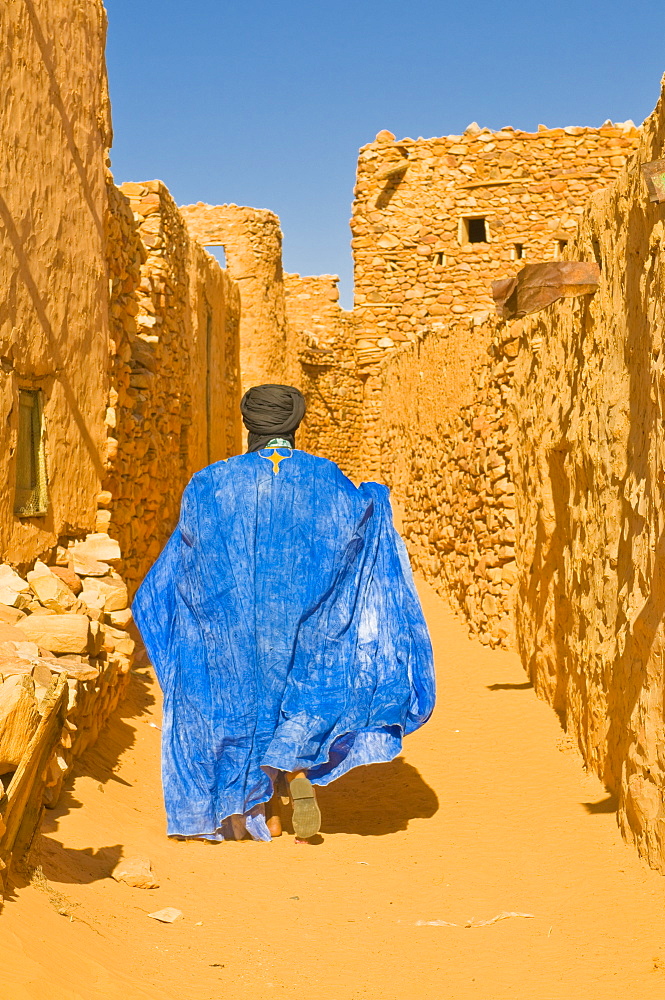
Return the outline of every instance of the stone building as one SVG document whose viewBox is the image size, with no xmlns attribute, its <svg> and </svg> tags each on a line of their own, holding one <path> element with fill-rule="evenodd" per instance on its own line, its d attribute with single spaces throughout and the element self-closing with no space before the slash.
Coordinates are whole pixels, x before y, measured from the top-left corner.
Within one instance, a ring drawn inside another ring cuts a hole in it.
<svg viewBox="0 0 665 1000">
<path fill-rule="evenodd" d="M 0 279 L 6 292 L 0 312 L 0 474 L 6 486 L 0 494 L 0 874 L 13 853 L 28 847 L 43 801 L 54 804 L 74 757 L 91 745 L 127 684 L 134 649 L 128 605 L 132 594 L 177 521 L 182 488 L 196 469 L 240 450 L 239 391 L 239 289 L 214 258 L 192 239 L 166 188 L 159 181 L 117 189 L 108 170 L 111 123 L 104 59 L 105 13 L 100 0 L 73 5 L 63 0 L 8 4 L 0 18 L 8 42 L 0 70 L 4 107 L 0 123 Z"/>
<path fill-rule="evenodd" d="M 548 129 L 543 126 L 534 134 L 507 127 L 497 132 L 471 125 L 462 136 L 399 141 L 385 131 L 360 151 L 351 226 L 353 237 L 355 304 L 358 368 L 364 384 L 363 449 L 358 460 L 363 475 L 381 476 L 380 419 L 383 377 L 379 367 L 399 345 L 415 342 L 456 320 L 473 317 L 477 326 L 494 310 L 490 287 L 494 278 L 514 276 L 525 263 L 557 259 L 563 256 L 590 193 L 609 185 L 638 143 L 638 132 L 631 121 L 618 126 L 608 122 L 599 129 L 576 127 Z M 473 326 L 463 333 L 470 357 L 475 353 Z"/>
<path fill-rule="evenodd" d="M 448 327 L 458 319 L 473 318 L 457 354 L 475 357 L 482 335 L 474 333 L 493 310 L 490 281 L 517 273 L 524 263 L 562 258 L 590 193 L 609 185 L 639 140 L 633 122 L 616 125 L 608 122 L 600 128 L 567 127 L 530 133 L 508 128 L 496 132 L 473 125 L 461 136 L 399 141 L 385 131 L 360 151 L 351 225 L 356 303 L 351 313 L 339 309 L 335 277 L 285 275 L 282 266 L 280 221 L 270 212 L 231 205 L 212 206 L 201 203 L 180 208 L 192 235 L 205 246 L 224 246 L 229 273 L 242 287 L 241 367 L 244 386 L 287 378 L 306 391 L 309 411 L 300 440 L 311 450 L 334 457 L 352 477 L 384 477 L 379 428 L 383 406 L 384 364 L 396 349 Z"/>
<path fill-rule="evenodd" d="M 263 382 L 288 382 L 301 388 L 307 399 L 307 413 L 297 440 L 300 446 L 337 461 L 348 476 L 357 473 L 363 421 L 363 383 L 358 371 L 353 314 L 340 309 L 336 275 L 306 276 L 285 273 L 282 264 L 282 235 L 277 217 L 271 212 L 233 205 L 212 206 L 202 203 L 180 207 L 192 237 L 204 246 L 223 247 L 229 275 L 238 285 L 242 302 L 240 325 L 240 363 L 242 390 Z"/>
</svg>

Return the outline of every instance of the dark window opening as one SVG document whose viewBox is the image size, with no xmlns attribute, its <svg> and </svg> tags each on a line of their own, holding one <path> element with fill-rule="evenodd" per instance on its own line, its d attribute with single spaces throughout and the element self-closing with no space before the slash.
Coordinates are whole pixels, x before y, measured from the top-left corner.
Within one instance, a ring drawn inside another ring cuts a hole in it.
<svg viewBox="0 0 665 1000">
<path fill-rule="evenodd" d="M 484 217 L 463 218 L 462 238 L 461 243 L 485 243 L 489 242 L 489 237 L 487 221 Z"/>
<path fill-rule="evenodd" d="M 19 406 L 18 437 L 16 453 L 16 471 L 14 512 L 19 516 L 25 517 L 40 516 L 46 514 L 48 503 L 47 483 L 43 432 L 42 397 L 40 390 L 19 390 Z"/>
<path fill-rule="evenodd" d="M 566 249 L 568 245 L 568 241 L 564 239 L 560 239 L 556 241 L 555 248 L 555 256 L 557 259 L 561 258 Z"/>
<path fill-rule="evenodd" d="M 435 253 L 433 258 L 434 266 L 442 267 L 446 265 L 446 256 L 444 252 L 440 251 Z"/>
<path fill-rule="evenodd" d="M 523 259 L 525 256 L 525 245 L 522 243 L 514 243 L 514 259 L 519 260 Z"/>
</svg>

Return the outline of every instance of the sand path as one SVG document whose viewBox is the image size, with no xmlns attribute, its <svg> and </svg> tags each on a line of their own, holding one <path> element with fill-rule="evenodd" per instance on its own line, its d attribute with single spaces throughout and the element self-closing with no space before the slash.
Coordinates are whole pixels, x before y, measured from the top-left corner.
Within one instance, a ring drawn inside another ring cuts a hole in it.
<svg viewBox="0 0 665 1000">
<path fill-rule="evenodd" d="M 50 891 L 31 885 L 17 888 L 1 916 L 0 1000 L 217 1000 L 231 996 L 363 1000 L 659 1000 L 665 997 L 665 880 L 647 868 L 620 839 L 611 803 L 599 782 L 582 769 L 580 758 L 568 745 L 551 710 L 533 696 L 515 654 L 493 651 L 467 638 L 465 628 L 426 585 L 420 587 L 434 641 L 440 681 L 439 707 L 431 723 L 408 740 L 402 760 L 352 773 L 320 794 L 324 817 L 323 844 L 297 847 L 288 835 L 268 845 L 242 842 L 215 846 L 171 843 L 165 838 L 159 774 L 158 689 L 146 669 L 134 676 L 131 694 L 94 749 L 79 764 L 77 776 L 55 813 L 48 814 L 38 847 Z M 120 855 L 148 854 L 161 881 L 160 889 L 140 891 L 115 882 L 107 876 Z M 167 905 L 182 909 L 183 919 L 169 926 L 146 915 Z M 505 911 L 532 914 L 470 928 Z M 445 921 L 453 925 L 419 926 L 420 921 Z"/>
</svg>

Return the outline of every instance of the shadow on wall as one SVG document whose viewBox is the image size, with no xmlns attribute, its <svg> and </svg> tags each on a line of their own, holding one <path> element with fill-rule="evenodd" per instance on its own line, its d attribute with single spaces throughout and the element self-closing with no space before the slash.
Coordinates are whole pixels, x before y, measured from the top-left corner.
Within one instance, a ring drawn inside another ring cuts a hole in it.
<svg viewBox="0 0 665 1000">
<path fill-rule="evenodd" d="M 606 814 L 616 813 L 619 805 L 618 799 L 614 794 L 596 802 L 585 802 L 581 804 L 589 815 Z"/>
<path fill-rule="evenodd" d="M 623 530 L 619 543 L 617 566 L 620 593 L 625 592 L 630 598 L 620 608 L 615 627 L 618 636 L 625 635 L 625 645 L 614 666 L 607 707 L 609 722 L 607 738 L 608 749 L 604 777 L 609 787 L 616 789 L 624 778 L 621 797 L 630 827 L 638 832 L 645 821 L 636 815 L 631 796 L 626 795 L 630 778 L 643 767 L 649 773 L 633 718 L 638 701 L 646 701 L 649 688 L 659 689 L 662 698 L 663 622 L 665 615 L 665 530 L 652 534 L 649 574 L 634 557 L 648 517 L 656 527 L 657 517 L 632 505 L 625 484 L 621 484 L 623 495 Z M 662 419 L 665 406 L 661 384 L 654 393 L 652 353 L 663 344 L 652 304 L 663 300 L 661 269 L 650 239 L 660 206 L 633 203 L 626 224 L 626 256 L 640 260 L 642 267 L 627 267 L 621 278 L 625 281 L 624 320 L 626 335 L 625 357 L 629 359 L 629 426 L 627 446 L 627 466 L 631 481 L 643 485 L 643 495 L 657 505 L 663 502 L 662 482 L 654 481 L 654 472 L 662 455 Z M 635 605 L 641 600 L 640 612 L 630 621 L 631 604 Z M 661 148 L 665 130 L 662 126 L 655 147 Z"/>
<path fill-rule="evenodd" d="M 539 694 L 548 700 L 559 716 L 563 728 L 566 729 L 566 663 L 567 657 L 566 638 L 571 619 L 569 599 L 565 592 L 564 550 L 570 535 L 569 513 L 570 487 L 566 470 L 567 446 L 561 444 L 549 451 L 540 471 L 543 502 L 538 518 L 533 563 L 518 608 L 526 606 L 535 632 L 545 635 L 548 618 L 553 617 L 553 631 L 549 645 L 535 644 L 528 658 L 522 653 L 530 679 Z"/>
<path fill-rule="evenodd" d="M 323 816 L 322 833 L 349 833 L 364 836 L 380 836 L 406 830 L 411 819 L 430 818 L 438 811 L 439 802 L 436 794 L 414 767 L 399 757 L 390 762 L 356 768 L 328 786 L 316 789 Z"/>
<path fill-rule="evenodd" d="M 78 174 L 85 199 L 100 237 L 104 240 L 104 228 L 95 199 L 94 190 L 89 180 L 86 168 L 77 145 L 73 124 L 67 112 L 56 73 L 54 63 L 49 51 L 50 47 L 41 25 L 33 0 L 23 0 L 32 27 L 35 41 L 39 48 L 49 80 L 51 99 L 60 118 L 67 146 Z M 110 136 L 106 135 L 105 138 L 110 146 Z"/>
<path fill-rule="evenodd" d="M 81 437 L 84 443 L 91 461 L 100 480 L 105 476 L 105 469 L 99 454 L 99 450 L 89 431 L 85 418 L 79 407 L 75 391 L 66 375 L 67 368 L 59 344 L 59 340 L 48 317 L 47 307 L 39 292 L 38 287 L 31 270 L 29 257 L 25 249 L 22 237 L 5 200 L 0 195 L 0 217 L 17 259 L 19 274 L 31 298 L 35 312 L 44 333 L 58 379 Z"/>
<path fill-rule="evenodd" d="M 377 198 L 375 204 L 376 209 L 382 209 L 388 206 L 392 198 L 399 188 L 404 178 L 405 173 L 401 173 L 390 177 Z"/>
</svg>

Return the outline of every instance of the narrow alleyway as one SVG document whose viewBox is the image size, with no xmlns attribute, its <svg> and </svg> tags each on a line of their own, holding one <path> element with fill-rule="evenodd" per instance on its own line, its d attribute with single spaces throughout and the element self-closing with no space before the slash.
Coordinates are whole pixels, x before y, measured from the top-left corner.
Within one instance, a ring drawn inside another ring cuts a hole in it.
<svg viewBox="0 0 665 1000">
<path fill-rule="evenodd" d="M 467 638 L 465 628 L 426 585 L 420 588 L 435 643 L 440 683 L 439 707 L 431 723 L 407 742 L 404 758 L 385 766 L 354 772 L 321 794 L 325 822 L 320 846 L 296 846 L 288 835 L 270 845 L 243 842 L 212 846 L 166 840 L 159 782 L 159 691 L 145 667 L 137 668 L 130 697 L 95 747 L 79 764 L 75 782 L 55 813 L 48 815 L 38 846 L 47 883 L 19 887 L 5 905 L 0 973 L 0 1000 L 218 1000 L 222 997 L 275 997 L 323 1000 L 645 1000 L 665 997 L 665 880 L 647 868 L 620 839 L 611 802 L 597 779 L 586 774 L 549 708 L 534 697 L 515 654 L 490 650 Z M 162 887 L 149 891 L 129 888 L 107 877 L 120 855 L 149 855 Z M 168 905 L 181 909 L 184 917 L 169 926 L 147 916 Z M 480 925 L 507 911 L 533 916 L 516 916 Z"/>
</svg>

